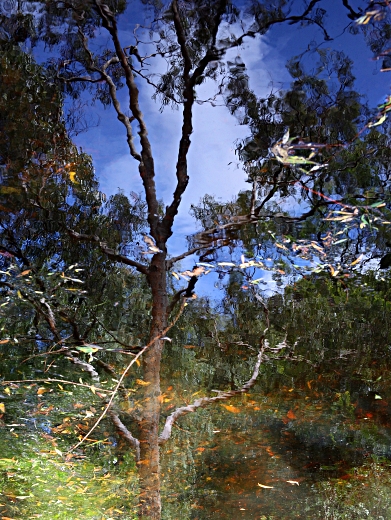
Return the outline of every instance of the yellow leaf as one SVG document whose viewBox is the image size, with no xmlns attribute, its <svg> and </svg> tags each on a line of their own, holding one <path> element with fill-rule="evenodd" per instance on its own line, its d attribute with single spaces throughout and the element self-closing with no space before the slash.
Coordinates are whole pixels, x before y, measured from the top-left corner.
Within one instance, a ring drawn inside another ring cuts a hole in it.
<svg viewBox="0 0 391 520">
<path fill-rule="evenodd" d="M 137 360 L 135 361 L 138 367 L 139 365 L 139 368 L 141 364 L 139 360 L 139 359 L 135 359 Z"/>
<path fill-rule="evenodd" d="M 223 405 L 223 407 L 232 413 L 240 413 L 241 410 L 238 408 L 231 405 Z"/>
<path fill-rule="evenodd" d="M 11 393 L 11 389 L 8 387 L 7 386 L 4 390 L 4 392 L 8 395 L 12 394 Z"/>
<path fill-rule="evenodd" d="M 180 279 L 177 273 L 175 272 L 170 273 L 178 280 Z"/>
<path fill-rule="evenodd" d="M 75 178 L 76 174 L 76 172 L 75 171 L 71 171 L 70 173 L 69 171 L 69 177 L 72 183 L 76 183 L 77 182 Z"/>
<path fill-rule="evenodd" d="M 363 255 L 360 255 L 357 259 L 350 264 L 352 266 L 358 264 L 363 259 Z"/>
<path fill-rule="evenodd" d="M 269 486 L 258 483 L 258 486 L 262 488 L 269 489 L 273 489 L 273 486 Z"/>
<path fill-rule="evenodd" d="M 4 403 L 0 403 L 0 413 L 5 413 L 5 405 Z"/>
<path fill-rule="evenodd" d="M 96 392 L 96 388 L 93 386 L 91 386 L 90 389 L 94 395 Z"/>
<path fill-rule="evenodd" d="M 150 382 L 147 382 L 140 379 L 136 379 L 136 383 L 140 385 L 141 386 L 146 386 L 150 384 Z"/>
<path fill-rule="evenodd" d="M 44 387 L 40 387 L 37 391 L 37 395 L 42 395 L 50 390 L 48 390 L 48 389 Z"/>
<path fill-rule="evenodd" d="M 18 289 L 17 294 L 17 295 L 19 299 L 23 299 L 23 297 L 20 291 Z"/>
</svg>

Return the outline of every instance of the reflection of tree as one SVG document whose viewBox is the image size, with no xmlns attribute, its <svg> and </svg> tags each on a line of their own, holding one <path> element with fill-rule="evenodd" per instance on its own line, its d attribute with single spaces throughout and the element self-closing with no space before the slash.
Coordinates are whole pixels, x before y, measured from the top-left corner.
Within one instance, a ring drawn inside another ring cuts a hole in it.
<svg viewBox="0 0 391 520">
<path fill-rule="evenodd" d="M 312 0 L 296 15 L 290 12 L 292 2 L 255 2 L 250 6 L 251 21 L 241 34 L 233 33 L 241 12 L 224 1 L 184 3 L 173 1 L 167 9 L 157 15 L 153 28 L 152 51 L 144 57 L 138 34 L 126 48 L 121 41 L 116 18 L 125 8 L 124 2 L 92 2 L 34 3 L 42 8 L 35 35 L 52 47 L 62 42 L 61 56 L 53 52 L 47 72 L 32 63 L 29 71 L 20 52 L 18 75 L 4 74 L 14 90 L 20 87 L 26 107 L 5 106 L 6 120 L 12 123 L 0 144 L 4 166 L 10 173 L 4 180 L 1 193 L 13 196 L 3 201 L 2 245 L 4 269 L 3 289 L 9 299 L 9 316 L 14 319 L 21 308 L 26 316 L 25 336 L 31 335 L 31 329 L 60 353 L 96 378 L 98 366 L 118 380 L 117 389 L 125 405 L 128 398 L 122 354 L 131 355 L 144 347 L 142 358 L 142 407 L 128 411 L 106 406 L 106 411 L 132 447 L 140 447 L 139 473 L 141 485 L 140 517 L 160 518 L 159 430 L 161 415 L 160 371 L 163 348 L 172 327 L 203 270 L 189 272 L 188 286 L 175 292 L 166 276 L 178 261 L 197 251 L 205 262 L 220 249 L 241 241 L 249 256 L 261 248 L 265 257 L 274 255 L 277 248 L 287 252 L 302 237 L 322 248 L 329 222 L 324 220 L 329 210 L 347 206 L 356 222 L 355 208 L 369 216 L 364 225 L 347 231 L 347 241 L 360 246 L 344 251 L 347 263 L 371 242 L 375 211 L 387 212 L 379 206 L 369 209 L 371 203 L 386 199 L 388 187 L 388 155 L 384 147 L 388 138 L 375 129 L 356 139 L 368 114 L 353 86 L 350 61 L 341 53 L 328 54 L 319 50 L 319 73 L 307 74 L 299 59 L 290 61 L 293 87 L 282 95 L 272 94 L 266 99 L 258 99 L 249 87 L 244 64 L 239 58 L 222 66 L 225 51 L 281 22 L 323 25 L 324 12 Z M 239 146 L 240 157 L 245 161 L 254 190 L 240 195 L 236 203 L 224 206 L 207 197 L 202 208 L 192 208 L 206 230 L 193 238 L 192 249 L 175 258 L 168 258 L 167 244 L 189 180 L 188 159 L 193 120 L 197 86 L 208 79 L 220 80 L 228 107 L 251 129 L 251 137 Z M 63 128 L 60 98 L 54 82 L 62 86 L 65 94 L 78 99 L 90 90 L 94 99 L 111 106 L 124 128 L 130 155 L 137 164 L 144 190 L 143 201 L 134 194 L 133 203 L 120 193 L 105 203 L 98 190 L 89 157 L 73 148 Z M 171 202 L 163 208 L 156 193 L 155 159 L 148 134 L 149 124 L 141 110 L 139 93 L 146 80 L 164 104 L 173 103 L 183 110 L 175 171 L 176 185 Z M 212 318 L 212 339 L 224 353 L 227 346 L 265 349 L 263 310 L 267 308 L 255 291 L 250 301 L 240 292 L 241 276 L 231 271 L 229 288 L 223 305 L 231 308 L 232 322 L 219 327 Z M 247 389 L 255 382 L 256 370 L 246 386 L 247 375 L 226 369 L 231 389 L 213 399 L 205 397 L 173 411 L 163 433 L 165 440 L 175 419 L 198 408 Z M 167 60 L 167 72 L 157 79 L 148 74 L 147 64 L 155 55 Z M 100 53 L 91 42 L 96 28 L 104 29 L 112 47 Z M 290 214 L 276 197 L 290 197 L 302 211 L 299 216 Z M 18 132 L 23 111 L 30 116 L 24 134 Z M 9 17 L 5 28 L 15 37 L 16 18 Z M 237 310 L 248 314 L 238 332 Z M 324 70 L 335 79 L 335 87 L 320 75 Z M 127 110 L 122 107 L 122 86 L 127 96 Z M 232 338 L 221 341 L 221 328 Z M 34 27 L 26 24 L 25 41 Z M 335 263 L 333 250 L 327 265 Z M 363 156 L 371 158 L 371 165 L 362 161 Z M 221 27 L 228 33 L 220 40 Z M 111 366 L 114 352 L 120 355 Z M 18 323 L 14 335 L 22 333 Z M 335 228 L 342 223 L 333 217 Z M 343 1 L 351 16 L 353 9 Z M 251 329 L 252 319 L 259 325 Z"/>
</svg>

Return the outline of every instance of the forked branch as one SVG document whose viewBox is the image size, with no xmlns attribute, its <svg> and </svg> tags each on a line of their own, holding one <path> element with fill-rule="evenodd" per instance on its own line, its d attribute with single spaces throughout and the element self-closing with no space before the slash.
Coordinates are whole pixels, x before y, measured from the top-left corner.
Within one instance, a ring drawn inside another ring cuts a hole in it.
<svg viewBox="0 0 391 520">
<path fill-rule="evenodd" d="M 170 437 L 172 432 L 172 428 L 175 422 L 181 417 L 195 411 L 199 408 L 203 408 L 220 401 L 224 401 L 241 394 L 245 393 L 253 387 L 256 381 L 263 358 L 265 346 L 263 341 L 261 348 L 258 354 L 252 377 L 239 389 L 220 393 L 214 397 L 205 397 L 198 399 L 191 404 L 177 409 L 171 414 L 166 419 L 165 425 L 159 437 L 159 444 L 164 444 Z"/>
</svg>

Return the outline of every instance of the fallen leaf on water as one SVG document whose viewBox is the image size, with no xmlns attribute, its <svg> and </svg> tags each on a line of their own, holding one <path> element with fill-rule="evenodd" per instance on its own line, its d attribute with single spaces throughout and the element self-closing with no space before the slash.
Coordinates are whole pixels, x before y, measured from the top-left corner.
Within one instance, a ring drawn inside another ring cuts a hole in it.
<svg viewBox="0 0 391 520">
<path fill-rule="evenodd" d="M 299 482 L 297 481 L 291 480 L 287 480 L 286 482 L 292 485 L 296 485 L 299 486 Z"/>
<path fill-rule="evenodd" d="M 296 417 L 293 411 L 291 410 L 289 410 L 286 416 L 288 417 L 286 418 L 293 419 L 291 420 L 296 419 Z"/>
<path fill-rule="evenodd" d="M 258 483 L 258 486 L 262 488 L 269 489 L 273 489 L 273 486 L 269 486 Z"/>
<path fill-rule="evenodd" d="M 150 384 L 150 382 L 147 382 L 140 379 L 136 379 L 136 383 L 141 386 L 146 386 Z"/>
<path fill-rule="evenodd" d="M 238 408 L 231 405 L 223 405 L 223 407 L 232 413 L 240 413 L 241 410 Z"/>
</svg>

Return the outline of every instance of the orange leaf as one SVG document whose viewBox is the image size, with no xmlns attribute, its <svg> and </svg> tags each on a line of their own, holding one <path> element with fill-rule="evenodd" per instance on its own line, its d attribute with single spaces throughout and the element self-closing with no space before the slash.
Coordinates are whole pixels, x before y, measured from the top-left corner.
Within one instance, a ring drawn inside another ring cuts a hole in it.
<svg viewBox="0 0 391 520">
<path fill-rule="evenodd" d="M 0 340 L 0 344 L 5 344 L 9 342 L 11 340 L 7 339 L 2 339 L 4 340 Z"/>
<path fill-rule="evenodd" d="M 296 417 L 293 411 L 291 410 L 289 410 L 287 414 L 287 418 L 290 419 L 294 420 L 295 418 L 296 420 Z"/>
<path fill-rule="evenodd" d="M 231 405 L 223 405 L 225 409 L 226 409 L 232 413 L 240 413 L 241 410 L 238 408 Z"/>
<path fill-rule="evenodd" d="M 49 391 L 50 390 L 44 387 L 40 387 L 37 391 L 37 395 L 41 395 Z"/>
<path fill-rule="evenodd" d="M 27 270 L 26 270 L 19 274 L 18 277 L 21 277 L 26 275 L 32 271 L 29 269 Z"/>
</svg>

